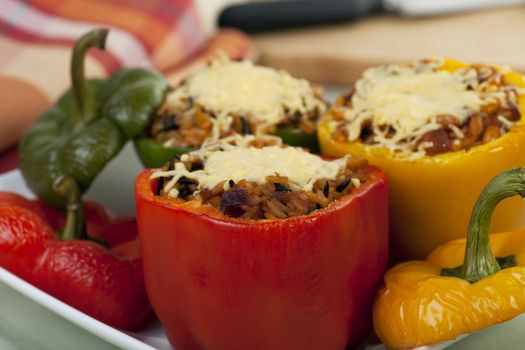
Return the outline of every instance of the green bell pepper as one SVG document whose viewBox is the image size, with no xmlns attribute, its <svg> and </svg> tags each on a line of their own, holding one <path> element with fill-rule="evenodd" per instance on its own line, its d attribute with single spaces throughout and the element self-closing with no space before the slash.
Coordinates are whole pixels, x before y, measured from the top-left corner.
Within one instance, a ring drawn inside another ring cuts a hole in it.
<svg viewBox="0 0 525 350">
<path fill-rule="evenodd" d="M 284 143 L 291 146 L 300 147 L 306 148 L 313 153 L 319 153 L 319 146 L 316 132 L 309 134 L 298 128 L 281 128 L 274 131 L 273 135 L 280 137 Z"/>
<path fill-rule="evenodd" d="M 81 194 L 87 190 L 92 182 L 109 161 L 116 156 L 128 140 L 141 134 L 148 126 L 154 112 L 162 102 L 167 88 L 166 82 L 159 74 L 143 68 L 121 69 L 106 80 L 98 79 L 84 79 L 84 59 L 89 48 L 94 47 L 104 49 L 108 29 L 96 29 L 82 36 L 75 44 L 71 64 L 72 88 L 62 95 L 54 107 L 43 113 L 23 137 L 20 144 L 20 167 L 27 185 L 39 198 L 52 205 L 62 208 L 66 205 L 67 195 L 58 190 L 56 182 L 65 180 L 74 182 Z"/>
<path fill-rule="evenodd" d="M 166 146 L 162 143 L 151 138 L 145 137 L 139 137 L 134 140 L 134 146 L 137 154 L 146 168 L 159 168 L 176 157 L 193 150 L 193 148 Z M 315 153 L 319 153 L 319 147 L 316 133 L 308 134 L 297 128 L 283 128 L 275 131 L 273 135 L 280 137 L 284 143 L 293 146 L 304 147 Z"/>
<path fill-rule="evenodd" d="M 134 147 L 141 161 L 146 168 L 160 168 L 168 162 L 177 157 L 179 157 L 183 154 L 193 150 L 191 147 L 178 147 L 166 146 L 162 143 L 151 138 L 145 137 L 139 137 L 134 140 Z"/>
</svg>

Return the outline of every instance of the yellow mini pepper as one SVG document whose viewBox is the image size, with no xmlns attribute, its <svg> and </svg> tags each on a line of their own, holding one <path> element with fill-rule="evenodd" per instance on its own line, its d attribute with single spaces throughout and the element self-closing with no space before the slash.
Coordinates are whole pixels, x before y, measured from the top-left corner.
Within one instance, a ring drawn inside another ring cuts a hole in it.
<svg viewBox="0 0 525 350">
<path fill-rule="evenodd" d="M 318 135 L 322 154 L 337 157 L 347 154 L 367 158 L 370 163 L 383 169 L 389 177 L 390 199 L 390 227 L 392 246 L 392 254 L 395 259 L 423 258 L 435 247 L 450 240 L 462 237 L 467 227 L 469 214 L 478 194 L 486 183 L 496 174 L 511 167 L 525 165 L 525 94 L 519 94 L 518 105 L 522 117 L 509 132 L 493 141 L 470 149 L 424 157 L 412 160 L 400 154 L 394 154 L 386 148 L 367 145 L 357 141 L 344 143 L 335 141 L 331 136 L 333 131 L 329 126 L 332 116 L 329 110 L 321 121 L 318 130 Z M 492 231 L 505 231 L 515 228 L 523 207 L 522 202 L 515 197 L 504 202 L 495 212 Z M 505 83 L 525 88 L 525 82 L 521 74 L 514 72 L 508 72 L 503 77 Z M 467 65 L 447 58 L 442 66 L 443 70 L 454 71 Z"/>
<path fill-rule="evenodd" d="M 517 231 L 489 235 L 491 216 L 497 204 L 505 198 L 516 195 L 525 196 L 525 168 L 514 168 L 497 176 L 489 183 L 476 202 L 471 218 L 466 239 L 455 240 L 437 248 L 428 256 L 426 261 L 410 261 L 396 266 L 387 272 L 384 278 L 385 286 L 379 291 L 373 313 L 375 331 L 388 348 L 401 349 L 437 343 L 441 341 L 454 339 L 459 336 L 511 319 L 525 311 L 525 228 Z"/>
</svg>

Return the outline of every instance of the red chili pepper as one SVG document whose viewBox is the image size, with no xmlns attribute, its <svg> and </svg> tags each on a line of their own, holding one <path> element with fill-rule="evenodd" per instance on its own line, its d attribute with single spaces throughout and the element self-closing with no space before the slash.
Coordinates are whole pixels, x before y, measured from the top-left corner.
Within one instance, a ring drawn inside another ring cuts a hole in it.
<svg viewBox="0 0 525 350">
<path fill-rule="evenodd" d="M 351 193 L 327 207 L 309 215 L 278 220 L 245 221 L 220 215 L 215 208 L 154 195 L 156 184 L 150 180 L 151 170 L 146 170 L 139 174 L 136 184 L 137 218 L 143 253 L 146 286 L 152 305 L 165 329 L 172 346 L 184 349 L 344 349 L 347 344 L 356 345 L 370 332 L 372 302 L 386 266 L 387 258 L 387 193 L 386 176 L 371 166 L 368 170 L 369 180 Z"/>
<path fill-rule="evenodd" d="M 99 244 L 88 240 L 59 240 L 55 231 L 63 228 L 67 220 L 65 214 L 38 201 L 33 201 L 12 193 L 0 192 L 0 265 L 15 274 L 49 294 L 93 317 L 114 327 L 130 330 L 139 328 L 147 323 L 153 315 L 144 286 L 142 264 L 137 236 L 136 223 L 133 218 L 114 219 L 100 205 L 86 202 L 85 211 L 89 236 L 105 242 L 111 248 L 107 249 Z"/>
<path fill-rule="evenodd" d="M 123 216 L 115 217 L 103 206 L 96 202 L 84 201 L 84 207 L 88 236 L 92 239 L 104 242 L 109 247 L 113 247 L 122 243 L 134 240 L 139 237 L 135 218 L 132 216 L 127 217 Z M 66 225 L 66 216 L 63 211 L 58 210 L 38 200 L 30 200 L 15 193 L 7 192 L 0 192 L 0 204 L 10 204 L 20 206 L 36 213 L 43 217 L 53 229 L 55 232 L 60 230 Z"/>
</svg>

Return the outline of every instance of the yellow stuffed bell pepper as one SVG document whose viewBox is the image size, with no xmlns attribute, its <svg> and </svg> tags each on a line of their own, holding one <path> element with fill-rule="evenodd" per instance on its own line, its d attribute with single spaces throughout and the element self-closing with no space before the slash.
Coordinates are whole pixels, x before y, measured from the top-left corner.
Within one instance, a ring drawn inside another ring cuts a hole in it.
<svg viewBox="0 0 525 350">
<path fill-rule="evenodd" d="M 492 141 L 466 150 L 452 151 L 435 155 L 426 155 L 416 159 L 393 152 L 387 148 L 376 145 L 368 145 L 359 140 L 344 142 L 337 141 L 332 137 L 334 130 L 333 122 L 334 111 L 345 97 L 341 97 L 332 109 L 328 111 L 321 121 L 318 131 L 321 153 L 330 156 L 341 156 L 347 154 L 367 158 L 370 163 L 383 169 L 389 177 L 390 199 L 391 255 L 398 261 L 413 258 L 423 258 L 435 247 L 447 241 L 461 237 L 467 228 L 469 214 L 478 194 L 486 183 L 496 174 L 511 167 L 525 165 L 525 96 L 522 91 L 525 86 L 525 81 L 521 74 L 511 71 L 502 74 L 503 83 L 516 86 L 520 92 L 517 96 L 517 107 L 521 115 L 519 120 L 507 133 Z M 523 204 L 518 198 L 512 198 L 507 200 L 499 206 L 494 215 L 491 232 L 510 230 L 517 227 Z M 443 61 L 440 70 L 453 72 L 468 65 L 448 59 Z"/>
<path fill-rule="evenodd" d="M 525 197 L 525 168 L 520 167 L 509 170 L 495 177 L 487 186 L 478 199 L 472 214 L 468 230 L 467 239 L 454 240 L 437 248 L 428 256 L 426 261 L 411 261 L 400 264 L 389 270 L 384 277 L 385 285 L 379 292 L 374 307 L 373 315 L 376 334 L 390 349 L 402 349 L 432 344 L 447 340 L 511 319 L 525 311 L 525 228 L 517 231 L 489 235 L 489 228 L 492 214 L 497 204 L 504 199 L 516 195 Z"/>
</svg>

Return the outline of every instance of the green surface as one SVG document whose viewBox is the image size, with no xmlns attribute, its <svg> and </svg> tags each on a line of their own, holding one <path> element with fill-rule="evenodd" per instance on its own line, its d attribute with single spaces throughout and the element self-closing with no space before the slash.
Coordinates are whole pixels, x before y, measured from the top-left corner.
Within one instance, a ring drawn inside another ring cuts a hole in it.
<svg viewBox="0 0 525 350">
<path fill-rule="evenodd" d="M 510 321 L 476 332 L 446 348 L 448 350 L 474 350 L 485 349 L 489 350 L 493 349 L 518 350 L 525 349 L 525 315 L 521 315 Z"/>
<path fill-rule="evenodd" d="M 19 293 L 0 281 L 0 349 L 5 350 L 59 350 L 63 349 L 88 350 L 113 350 L 118 348 L 69 322 Z"/>
</svg>

